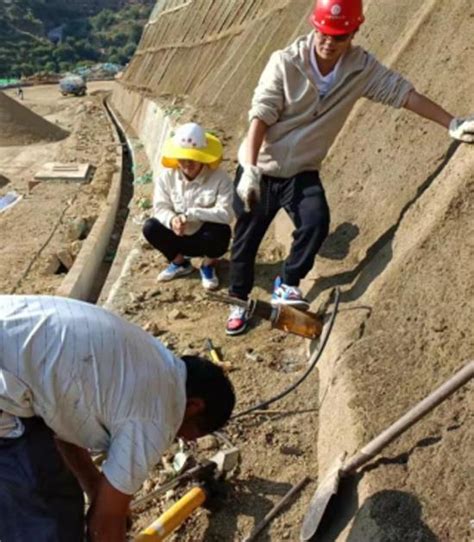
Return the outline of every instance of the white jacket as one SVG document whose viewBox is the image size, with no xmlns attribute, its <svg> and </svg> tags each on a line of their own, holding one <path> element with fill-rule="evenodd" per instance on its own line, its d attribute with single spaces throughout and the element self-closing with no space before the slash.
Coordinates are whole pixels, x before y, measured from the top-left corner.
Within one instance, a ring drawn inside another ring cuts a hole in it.
<svg viewBox="0 0 474 542">
<path fill-rule="evenodd" d="M 187 219 L 185 230 L 185 235 L 191 235 L 197 232 L 205 221 L 224 224 L 230 224 L 234 217 L 232 209 L 233 191 L 233 184 L 227 173 L 221 169 L 212 170 L 205 165 L 200 174 L 192 181 L 188 181 L 179 169 L 165 169 L 161 170 L 155 182 L 154 203 L 154 215 L 163 225 L 171 229 L 171 221 L 175 216 L 184 214 Z"/>
<path fill-rule="evenodd" d="M 302 171 L 320 170 L 321 163 L 342 127 L 356 101 L 362 97 L 398 108 L 405 104 L 413 85 L 397 73 L 380 64 L 377 59 L 360 47 L 352 47 L 342 56 L 333 87 L 321 98 L 311 71 L 309 54 L 314 41 L 314 32 L 298 39 L 285 49 L 274 52 L 263 72 L 253 96 L 249 119 L 259 118 L 269 126 L 258 159 L 258 165 L 266 175 L 288 178 Z M 245 141 L 239 150 L 239 162 L 244 163 Z"/>
</svg>

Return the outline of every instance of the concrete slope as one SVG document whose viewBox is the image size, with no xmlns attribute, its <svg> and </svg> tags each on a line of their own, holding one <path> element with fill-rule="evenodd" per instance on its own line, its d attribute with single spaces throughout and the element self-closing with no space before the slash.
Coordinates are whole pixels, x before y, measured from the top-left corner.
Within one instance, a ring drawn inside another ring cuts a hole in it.
<svg viewBox="0 0 474 542">
<path fill-rule="evenodd" d="M 354 452 L 452 374 L 474 351 L 472 328 L 474 289 L 474 219 L 474 147 L 452 143 L 446 131 L 403 110 L 393 110 L 360 100 L 323 165 L 322 176 L 332 211 L 332 231 L 305 286 L 316 307 L 335 285 L 342 289 L 343 306 L 320 368 L 318 457 L 320 475 L 324 474 L 340 451 Z M 312 4 L 306 1 L 247 1 L 159 1 L 136 55 L 127 70 L 116 98 L 126 118 L 137 121 L 141 93 L 153 99 L 165 94 L 183 96 L 197 111 L 196 117 L 208 124 L 217 111 L 221 130 L 236 139 L 246 123 L 246 114 L 254 86 L 270 53 L 310 29 L 305 20 Z M 472 469 L 472 387 L 467 386 L 384 452 L 382 458 L 345 487 L 326 539 L 356 541 L 467 540 L 473 492 L 467 476 Z M 471 84 L 474 79 L 473 42 L 468 37 L 474 35 L 474 3 L 470 0 L 365 0 L 366 22 L 356 39 L 389 66 L 405 74 L 420 92 L 424 92 L 455 114 L 462 115 L 474 112 Z M 276 237 L 287 245 L 290 241 L 286 219 L 279 218 L 281 234 Z"/>
<path fill-rule="evenodd" d="M 5 146 L 26 145 L 43 141 L 57 141 L 65 138 L 68 134 L 68 132 L 49 122 L 12 98 L 0 91 L 0 146 Z"/>
</svg>

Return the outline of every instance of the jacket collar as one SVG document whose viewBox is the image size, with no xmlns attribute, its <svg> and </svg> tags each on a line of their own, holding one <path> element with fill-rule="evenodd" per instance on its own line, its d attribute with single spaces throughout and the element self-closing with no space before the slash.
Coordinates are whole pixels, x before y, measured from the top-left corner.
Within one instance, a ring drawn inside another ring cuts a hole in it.
<svg viewBox="0 0 474 542">
<path fill-rule="evenodd" d="M 292 44 L 284 50 L 285 55 L 302 71 L 306 74 L 310 74 L 310 53 L 311 47 L 314 47 L 314 32 L 310 32 L 308 35 L 300 37 Z M 359 46 L 352 46 L 341 58 L 336 85 L 337 85 L 349 75 L 363 70 L 366 64 L 366 51 Z"/>
<path fill-rule="evenodd" d="M 188 184 L 196 184 L 201 185 L 205 183 L 209 177 L 209 176 L 211 172 L 210 168 L 208 166 L 204 165 L 204 166 L 199 174 L 196 178 L 191 181 L 188 180 L 181 171 L 180 168 L 176 170 L 178 178 L 181 182 Z"/>
</svg>

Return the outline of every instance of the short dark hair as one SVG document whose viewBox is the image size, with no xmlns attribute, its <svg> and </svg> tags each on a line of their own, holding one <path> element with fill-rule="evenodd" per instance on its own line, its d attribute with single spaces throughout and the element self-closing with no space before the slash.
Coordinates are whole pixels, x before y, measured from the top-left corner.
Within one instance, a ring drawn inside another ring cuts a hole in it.
<svg viewBox="0 0 474 542">
<path fill-rule="evenodd" d="M 181 358 L 186 365 L 187 372 L 186 387 L 187 398 L 202 398 L 205 404 L 205 410 L 200 416 L 201 419 L 199 423 L 200 429 L 207 433 L 213 432 L 219 429 L 227 422 L 230 417 L 236 401 L 234 389 L 232 384 L 222 369 L 222 368 L 204 358 L 196 356 L 182 356 Z"/>
</svg>

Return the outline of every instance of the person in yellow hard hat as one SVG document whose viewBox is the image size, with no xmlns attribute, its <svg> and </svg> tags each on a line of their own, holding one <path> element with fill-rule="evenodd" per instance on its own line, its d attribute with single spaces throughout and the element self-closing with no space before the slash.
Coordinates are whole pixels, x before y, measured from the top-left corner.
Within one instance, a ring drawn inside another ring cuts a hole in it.
<svg viewBox="0 0 474 542">
<path fill-rule="evenodd" d="M 158 281 L 168 281 L 188 275 L 194 271 L 190 257 L 203 257 L 200 271 L 203 287 L 209 290 L 216 289 L 219 285 L 216 269 L 217 260 L 228 250 L 231 234 L 233 186 L 230 178 L 224 170 L 219 167 L 223 154 L 223 148 L 218 138 L 204 130 L 201 126 L 195 123 L 187 123 L 178 128 L 175 134 L 165 142 L 161 162 L 165 169 L 159 174 L 155 184 L 154 207 L 154 217 L 147 220 L 143 228 L 144 237 L 169 260 L 169 264 L 158 276 Z"/>
</svg>

